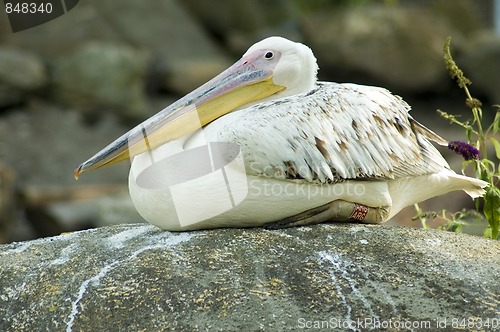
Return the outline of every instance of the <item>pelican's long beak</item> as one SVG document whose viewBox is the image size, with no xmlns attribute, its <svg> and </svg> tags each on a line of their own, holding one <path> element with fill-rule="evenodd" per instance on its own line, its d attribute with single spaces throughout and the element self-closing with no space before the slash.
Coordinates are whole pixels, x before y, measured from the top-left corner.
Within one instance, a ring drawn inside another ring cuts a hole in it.
<svg viewBox="0 0 500 332">
<path fill-rule="evenodd" d="M 265 61 L 261 52 L 255 52 L 243 57 L 232 66 L 208 82 L 148 119 L 120 137 L 76 168 L 74 173 L 76 180 L 84 172 L 116 163 L 125 160 L 191 133 L 218 118 L 242 106 L 265 98 L 285 89 L 286 87 L 274 84 L 272 79 L 274 69 L 278 60 L 272 61 Z"/>
</svg>

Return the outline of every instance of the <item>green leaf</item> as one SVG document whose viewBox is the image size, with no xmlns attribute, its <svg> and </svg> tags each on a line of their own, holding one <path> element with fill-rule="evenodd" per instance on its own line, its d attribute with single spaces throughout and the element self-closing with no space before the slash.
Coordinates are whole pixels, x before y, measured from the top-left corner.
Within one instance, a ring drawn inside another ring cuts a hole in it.
<svg viewBox="0 0 500 332">
<path fill-rule="evenodd" d="M 488 227 L 484 230 L 483 235 L 483 237 L 488 238 L 492 238 L 491 231 L 491 229 L 492 228 Z"/>
<path fill-rule="evenodd" d="M 485 201 L 483 210 L 484 214 L 490 225 L 491 229 L 491 238 L 496 239 L 498 234 L 500 222 L 500 189 L 493 186 L 487 187 L 486 193 L 484 197 L 484 201 Z"/>
<path fill-rule="evenodd" d="M 499 105 L 499 110 L 497 110 L 493 123 L 493 133 L 496 134 L 500 129 L 500 107 Z"/>
<path fill-rule="evenodd" d="M 498 142 L 495 138 L 491 137 L 488 139 L 490 139 L 494 146 L 496 155 L 497 158 L 500 159 L 500 142 Z"/>
</svg>

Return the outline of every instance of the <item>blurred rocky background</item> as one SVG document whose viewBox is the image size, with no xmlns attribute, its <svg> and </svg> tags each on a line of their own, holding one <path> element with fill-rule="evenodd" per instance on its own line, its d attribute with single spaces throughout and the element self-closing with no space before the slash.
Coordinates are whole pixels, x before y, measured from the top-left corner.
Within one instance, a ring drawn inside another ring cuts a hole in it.
<svg viewBox="0 0 500 332">
<path fill-rule="evenodd" d="M 439 108 L 451 113 L 467 115 L 463 94 L 449 78 L 442 61 L 442 49 L 446 36 L 452 36 L 452 49 L 456 60 L 473 82 L 472 93 L 483 101 L 486 118 L 494 113 L 491 105 L 500 103 L 500 33 L 494 34 L 494 0 L 419 1 L 399 0 L 316 0 L 236 0 L 165 0 L 153 2 L 122 0 L 84 0 L 66 14 L 48 23 L 13 34 L 4 11 L 0 12 L 0 243 L 22 240 L 115 223 L 142 222 L 132 205 L 126 190 L 129 164 L 125 163 L 87 174 L 76 182 L 72 176 L 75 167 L 130 128 L 206 81 L 236 61 L 250 45 L 268 36 L 277 35 L 305 43 L 312 48 L 319 62 L 321 80 L 384 86 L 406 99 L 413 107 L 413 116 L 448 139 L 464 139 L 464 133 L 452 127 L 435 112 Z M 453 211 L 474 206 L 466 194 L 454 193 L 422 203 L 424 209 L 438 210 L 445 208 Z M 408 208 L 391 222 L 419 227 L 412 219 L 416 210 Z M 460 171 L 461 160 L 445 150 L 441 150 L 456 171 Z"/>
</svg>

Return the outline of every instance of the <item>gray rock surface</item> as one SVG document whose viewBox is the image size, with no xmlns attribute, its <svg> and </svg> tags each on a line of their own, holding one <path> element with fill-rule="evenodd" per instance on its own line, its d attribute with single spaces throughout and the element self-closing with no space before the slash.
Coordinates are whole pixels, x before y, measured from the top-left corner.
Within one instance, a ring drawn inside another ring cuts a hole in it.
<svg viewBox="0 0 500 332">
<path fill-rule="evenodd" d="M 36 235 L 43 236 L 58 234 L 63 231 L 69 231 L 96 226 L 104 220 L 110 220 L 113 211 L 121 216 L 121 222 L 141 220 L 128 198 L 120 208 L 110 209 L 101 209 L 101 200 L 113 198 L 104 196 L 120 194 L 128 197 L 127 181 L 129 169 L 127 162 L 82 177 L 77 183 L 73 176 L 73 171 L 77 165 L 88 158 L 117 137 L 127 131 L 127 127 L 121 124 L 114 114 L 102 114 L 101 120 L 92 125 L 86 124 L 81 114 L 71 110 L 38 101 L 24 107 L 13 110 L 0 118 L 0 225 L 8 221 L 11 226 L 3 230 L 0 241 L 8 241 L 13 239 L 29 239 Z M 37 231 L 32 235 L 26 231 L 18 232 L 19 227 L 25 229 L 28 224 Z M 128 209 L 123 208 L 128 201 Z M 131 213 L 125 218 L 126 211 Z"/>
<path fill-rule="evenodd" d="M 88 42 L 96 42 L 116 44 L 125 44 L 150 55 L 153 80 L 152 84 L 159 84 L 161 89 L 164 81 L 168 82 L 168 87 L 175 86 L 180 82 L 182 87 L 183 79 L 194 82 L 194 86 L 200 85 L 218 73 L 220 68 L 225 68 L 231 63 L 201 27 L 176 0 L 168 0 L 154 3 L 129 0 L 118 1 L 112 0 L 90 0 L 79 2 L 78 6 L 65 15 L 38 27 L 14 34 L 10 32 L 0 36 L 2 43 L 44 56 L 50 63 L 56 63 Z M 179 60 L 188 60 L 202 63 L 207 62 L 214 71 L 197 72 L 191 71 L 188 78 L 185 73 L 180 76 L 175 70 Z M 90 59 L 81 65 L 92 67 Z M 184 93 L 192 90 L 193 86 L 190 86 Z"/>
<path fill-rule="evenodd" d="M 46 67 L 38 57 L 30 53 L 14 49 L 4 47 L 0 47 L 0 108 L 6 107 L 20 102 L 25 97 L 28 92 L 38 89 L 48 83 L 48 73 Z"/>
<path fill-rule="evenodd" d="M 218 37 L 225 46 L 225 48 L 235 56 L 239 56 L 245 52 L 250 45 L 260 40 L 273 35 L 284 36 L 292 40 L 301 41 L 302 37 L 299 27 L 301 10 L 297 1 L 249 1 L 245 0 L 241 1 L 219 0 L 216 2 L 211 2 L 196 0 L 183 0 L 182 4 L 196 21 L 205 27 L 205 30 Z"/>
<path fill-rule="evenodd" d="M 0 246 L 0 331 L 100 331 L 112 329 L 117 331 L 162 330 L 196 331 L 207 330 L 236 331 L 274 331 L 297 330 L 322 324 L 323 328 L 341 326 L 345 330 L 408 330 L 400 327 L 424 327 L 428 330 L 436 330 L 437 324 L 446 324 L 448 330 L 452 330 L 452 319 L 498 319 L 500 308 L 499 303 L 500 243 L 476 237 L 451 233 L 407 228 L 349 224 L 331 224 L 275 231 L 260 229 L 224 229 L 185 233 L 172 233 L 160 230 L 150 225 L 136 224 L 100 228 L 32 241 Z M 392 324 L 392 328 L 377 328 L 376 324 Z"/>
<path fill-rule="evenodd" d="M 500 37 L 489 33 L 483 33 L 477 35 L 463 54 L 457 59 L 459 66 L 462 66 L 466 76 L 470 78 L 472 82 L 470 89 L 474 95 L 479 92 L 485 93 L 490 99 L 490 104 L 495 104 L 500 105 L 500 75 Z M 490 112 L 491 108 L 487 105 L 482 111 Z M 493 118 L 493 114 L 489 117 Z"/>
<path fill-rule="evenodd" d="M 343 70 L 359 72 L 369 77 L 376 78 L 387 87 L 394 89 L 417 92 L 432 87 L 439 86 L 446 82 L 447 76 L 442 59 L 444 39 L 451 34 L 456 35 L 455 29 L 428 11 L 411 8 L 390 8 L 379 6 L 367 6 L 361 8 L 353 7 L 309 16 L 304 21 L 303 26 L 306 41 L 319 59 L 320 68 L 333 73 Z"/>
<path fill-rule="evenodd" d="M 0 118 L 0 160 L 12 168 L 16 175 L 18 186 L 23 187 L 56 187 L 66 185 L 99 184 L 103 182 L 110 183 L 117 183 L 125 185 L 128 177 L 129 165 L 123 163 L 107 170 L 103 170 L 82 178 L 78 183 L 74 180 L 73 171 L 79 164 L 128 130 L 113 114 L 101 111 L 102 116 L 99 122 L 92 125 L 86 124 L 82 115 L 70 109 L 38 101 L 32 103 L 26 107 L 15 109 Z"/>
<path fill-rule="evenodd" d="M 104 109 L 108 112 L 113 110 L 124 117 L 133 118 L 145 118 L 150 112 L 144 91 L 144 84 L 147 73 L 147 57 L 145 53 L 134 49 L 124 44 L 95 42 L 91 42 L 82 45 L 69 55 L 54 64 L 53 80 L 56 99 L 73 107 L 77 107 L 83 110 L 92 111 Z"/>
</svg>

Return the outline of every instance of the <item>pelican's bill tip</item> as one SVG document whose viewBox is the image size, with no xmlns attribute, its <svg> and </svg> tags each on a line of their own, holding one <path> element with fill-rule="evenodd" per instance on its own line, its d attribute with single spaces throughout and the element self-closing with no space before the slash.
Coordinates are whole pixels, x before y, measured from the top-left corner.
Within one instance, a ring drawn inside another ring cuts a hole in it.
<svg viewBox="0 0 500 332">
<path fill-rule="evenodd" d="M 80 175 L 81 175 L 82 171 L 82 167 L 83 165 L 84 164 L 80 165 L 76 168 L 75 168 L 74 172 L 74 176 L 75 180 L 78 180 Z"/>
</svg>

